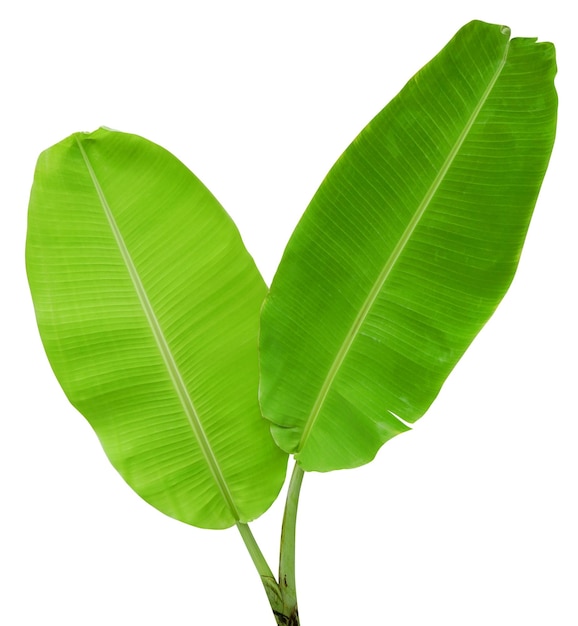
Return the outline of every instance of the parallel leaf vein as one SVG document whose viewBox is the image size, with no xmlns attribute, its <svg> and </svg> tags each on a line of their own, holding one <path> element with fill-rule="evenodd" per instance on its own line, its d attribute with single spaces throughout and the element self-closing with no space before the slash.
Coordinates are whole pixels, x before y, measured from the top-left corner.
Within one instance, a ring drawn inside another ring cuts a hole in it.
<svg viewBox="0 0 578 626">
<path fill-rule="evenodd" d="M 105 215 L 147 320 L 181 405 L 223 499 L 236 520 L 240 520 L 240 516 L 222 470 L 205 432 L 196 408 L 187 388 L 141 279 L 114 216 L 103 190 L 81 141 L 77 134 L 76 141 Z"/>
<path fill-rule="evenodd" d="M 319 416 L 336 377 L 372 307 L 396 264 L 410 240 L 413 233 L 424 215 L 437 191 L 447 174 L 451 166 L 489 96 L 503 69 L 506 62 L 509 48 L 509 41 L 505 47 L 503 56 L 479 101 L 475 107 L 438 173 L 417 208 L 413 216 L 388 259 L 369 293 L 345 338 L 325 378 L 304 426 L 301 438 L 297 448 L 297 453 L 303 448 Z"/>
</svg>

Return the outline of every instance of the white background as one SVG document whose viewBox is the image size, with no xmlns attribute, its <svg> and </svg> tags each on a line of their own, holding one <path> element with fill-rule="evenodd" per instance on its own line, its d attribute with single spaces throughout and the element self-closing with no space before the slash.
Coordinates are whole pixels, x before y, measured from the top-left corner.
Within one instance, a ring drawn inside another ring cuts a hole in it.
<svg viewBox="0 0 578 626">
<path fill-rule="evenodd" d="M 298 531 L 298 583 L 303 626 L 576 626 L 578 622 L 578 411 L 576 405 L 576 179 L 577 63 L 575 25 L 567 0 L 455 2 L 300 1 L 110 2 L 18 2 L 0 10 L 2 137 L 0 143 L 2 194 L 0 245 L 2 281 L 0 443 L 0 623 L 10 626 L 221 626 L 270 626 L 274 623 L 256 573 L 235 530 L 206 532 L 165 518 L 134 495 L 110 466 L 87 422 L 68 404 L 50 370 L 39 341 L 24 272 L 24 244 L 27 201 L 38 152 L 75 131 L 107 126 L 142 135 L 170 149 L 204 181 L 234 218 L 266 281 L 270 281 L 289 235 L 326 171 L 368 120 L 467 22 L 474 18 L 510 25 L 514 36 L 534 36 L 555 42 L 558 50 L 560 111 L 557 142 L 516 279 L 504 302 L 453 373 L 429 413 L 410 432 L 386 444 L 374 462 L 358 470 L 304 477 Z M 252 526 L 274 569 L 282 501 Z"/>
</svg>

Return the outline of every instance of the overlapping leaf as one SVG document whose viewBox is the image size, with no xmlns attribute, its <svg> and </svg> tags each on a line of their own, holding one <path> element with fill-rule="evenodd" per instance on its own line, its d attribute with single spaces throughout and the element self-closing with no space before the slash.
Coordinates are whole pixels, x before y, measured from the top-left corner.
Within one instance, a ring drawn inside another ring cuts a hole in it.
<svg viewBox="0 0 578 626">
<path fill-rule="evenodd" d="M 405 86 L 398 96 L 365 128 L 332 169 L 311 202 L 288 245 L 263 309 L 261 325 L 261 403 L 277 443 L 286 451 L 294 454 L 303 469 L 320 471 L 357 466 L 372 459 L 381 445 L 424 414 L 455 364 L 501 300 L 512 279 L 553 144 L 556 123 L 555 56 L 553 45 L 509 37 L 509 28 L 474 21 L 462 28 L 447 46 Z"/>
<path fill-rule="evenodd" d="M 140 137 L 101 129 L 92 134 L 75 134 L 40 155 L 30 202 L 27 248 L 27 270 L 41 336 L 52 367 L 69 399 L 91 423 L 113 465 L 141 496 L 163 512 L 185 522 L 205 527 L 221 528 L 257 517 L 266 510 L 278 493 L 285 476 L 286 456 L 275 446 L 258 405 L 257 339 L 259 311 L 267 289 L 231 220 L 201 182 L 171 154 Z"/>
</svg>

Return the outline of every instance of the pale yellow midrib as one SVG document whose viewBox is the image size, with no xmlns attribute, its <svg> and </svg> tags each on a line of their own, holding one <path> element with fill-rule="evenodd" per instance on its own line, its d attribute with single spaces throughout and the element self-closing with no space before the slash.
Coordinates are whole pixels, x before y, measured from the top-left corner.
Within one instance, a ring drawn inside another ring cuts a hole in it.
<svg viewBox="0 0 578 626">
<path fill-rule="evenodd" d="M 412 219 L 408 225 L 377 279 L 347 335 L 330 368 L 305 424 L 296 452 L 301 452 L 317 420 L 337 374 L 344 362 L 358 333 L 374 303 L 416 228 L 447 173 L 500 75 L 506 62 L 509 48 L 509 41 L 505 48 L 503 57 L 497 69 L 455 144 L 417 209 Z"/>
<path fill-rule="evenodd" d="M 76 141 L 100 201 L 104 213 L 106 217 L 148 322 L 180 402 L 213 477 L 222 496 L 227 506 L 236 520 L 240 521 L 240 516 L 220 466 L 207 437 L 192 399 L 189 394 L 181 374 L 141 280 L 107 200 L 105 195 L 79 137 L 75 136 Z"/>
</svg>

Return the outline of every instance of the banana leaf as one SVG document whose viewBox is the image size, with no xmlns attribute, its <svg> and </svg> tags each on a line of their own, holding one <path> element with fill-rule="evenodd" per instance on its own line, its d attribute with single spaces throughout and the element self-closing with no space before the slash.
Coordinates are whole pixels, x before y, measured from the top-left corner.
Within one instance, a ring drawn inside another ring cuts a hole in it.
<svg viewBox="0 0 578 626">
<path fill-rule="evenodd" d="M 276 497 L 285 478 L 286 458 L 273 441 L 258 404 L 258 323 L 266 287 L 234 224 L 205 186 L 178 160 L 162 148 L 135 135 L 101 129 L 91 134 L 77 133 L 40 154 L 30 199 L 26 257 L 27 271 L 42 341 L 54 372 L 70 401 L 91 423 L 113 465 L 136 492 L 163 513 L 187 523 L 207 528 L 224 528 L 262 515 Z"/>
<path fill-rule="evenodd" d="M 553 81 L 556 71 L 554 46 L 528 38 L 510 38 L 509 28 L 475 21 L 462 28 L 441 52 L 409 81 L 399 94 L 370 122 L 334 165 L 316 193 L 288 243 L 262 311 L 260 338 L 260 402 L 278 446 L 294 456 L 304 470 L 326 471 L 354 467 L 369 462 L 386 441 L 405 430 L 426 412 L 453 368 L 497 306 L 512 281 L 554 141 L 557 103 Z"/>
</svg>

